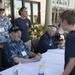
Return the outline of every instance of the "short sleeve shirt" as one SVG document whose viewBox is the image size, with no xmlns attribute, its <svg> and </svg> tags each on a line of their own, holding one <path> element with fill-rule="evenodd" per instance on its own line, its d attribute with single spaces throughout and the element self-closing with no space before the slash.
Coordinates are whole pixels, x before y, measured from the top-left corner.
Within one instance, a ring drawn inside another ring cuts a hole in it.
<svg viewBox="0 0 75 75">
<path fill-rule="evenodd" d="M 75 58 L 75 31 L 72 31 L 68 34 L 67 39 L 65 45 L 65 67 L 66 67 L 69 61 L 69 58 Z M 74 67 L 70 75 L 75 75 L 75 67 Z"/>
<path fill-rule="evenodd" d="M 10 63 L 14 57 L 25 58 L 25 59 L 29 58 L 29 52 L 30 52 L 23 42 L 23 41 L 20 40 L 18 43 L 17 41 L 12 39 L 12 40 L 9 41 L 6 45 L 7 50 L 6 48 L 5 51 L 7 58 L 8 63 Z"/>
<path fill-rule="evenodd" d="M 21 40 L 25 41 L 25 42 L 29 40 L 30 39 L 28 31 L 31 26 L 31 23 L 29 19 L 27 18 L 24 19 L 18 18 L 14 21 L 14 25 L 16 25 L 20 28 L 22 29 L 22 35 Z"/>
<path fill-rule="evenodd" d="M 2 15 L 2 19 L 0 21 L 0 29 L 3 28 L 6 30 L 0 34 L 0 44 L 6 42 L 9 37 L 8 29 L 11 28 L 12 25 L 9 19 L 7 18 L 9 17 L 3 16 Z"/>
</svg>

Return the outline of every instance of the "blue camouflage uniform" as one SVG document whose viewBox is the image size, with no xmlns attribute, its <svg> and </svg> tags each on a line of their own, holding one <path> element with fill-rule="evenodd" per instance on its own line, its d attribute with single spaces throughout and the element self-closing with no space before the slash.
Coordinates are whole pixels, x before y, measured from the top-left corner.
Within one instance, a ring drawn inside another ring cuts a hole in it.
<svg viewBox="0 0 75 75">
<path fill-rule="evenodd" d="M 0 44 L 6 42 L 9 37 L 8 30 L 9 29 L 10 29 L 12 25 L 9 19 L 7 18 L 9 17 L 3 16 L 2 15 L 2 19 L 0 21 L 0 29 L 3 28 L 6 30 L 0 34 Z"/>
<path fill-rule="evenodd" d="M 7 62 L 7 64 L 11 65 L 9 66 L 15 65 L 14 61 L 12 59 L 15 57 L 23 58 L 28 59 L 29 57 L 30 50 L 26 47 L 22 40 L 19 41 L 19 42 L 15 40 L 11 39 L 11 40 L 7 42 L 4 48 L 4 53 L 6 57 L 7 58 L 5 58 Z"/>
</svg>

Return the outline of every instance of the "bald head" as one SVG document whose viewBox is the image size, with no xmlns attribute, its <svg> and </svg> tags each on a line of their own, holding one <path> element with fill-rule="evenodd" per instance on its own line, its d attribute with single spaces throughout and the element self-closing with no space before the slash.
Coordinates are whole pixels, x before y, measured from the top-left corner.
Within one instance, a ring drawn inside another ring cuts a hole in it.
<svg viewBox="0 0 75 75">
<path fill-rule="evenodd" d="M 4 7 L 2 3 L 0 1 L 0 9 L 4 9 Z"/>
</svg>

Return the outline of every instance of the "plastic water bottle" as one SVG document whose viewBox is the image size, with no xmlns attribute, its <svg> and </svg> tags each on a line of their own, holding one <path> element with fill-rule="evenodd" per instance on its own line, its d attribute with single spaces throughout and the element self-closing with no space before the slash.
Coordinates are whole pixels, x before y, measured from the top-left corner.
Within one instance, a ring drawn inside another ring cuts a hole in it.
<svg viewBox="0 0 75 75">
<path fill-rule="evenodd" d="M 44 69 L 43 64 L 40 64 L 39 67 L 39 71 L 38 75 L 46 75 L 44 73 Z"/>
</svg>

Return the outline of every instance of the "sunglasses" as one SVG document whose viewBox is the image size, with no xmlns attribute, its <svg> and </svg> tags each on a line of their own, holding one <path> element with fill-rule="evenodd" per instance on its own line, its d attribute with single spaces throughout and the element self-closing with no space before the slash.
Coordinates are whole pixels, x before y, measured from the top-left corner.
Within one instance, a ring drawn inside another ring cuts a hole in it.
<svg viewBox="0 0 75 75">
<path fill-rule="evenodd" d="M 4 11 L 6 9 L 0 9 L 0 11 Z"/>
</svg>

